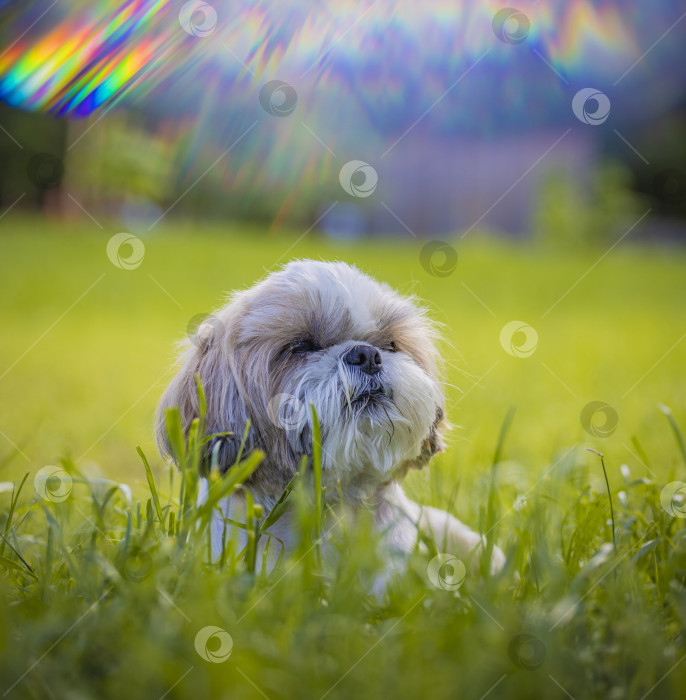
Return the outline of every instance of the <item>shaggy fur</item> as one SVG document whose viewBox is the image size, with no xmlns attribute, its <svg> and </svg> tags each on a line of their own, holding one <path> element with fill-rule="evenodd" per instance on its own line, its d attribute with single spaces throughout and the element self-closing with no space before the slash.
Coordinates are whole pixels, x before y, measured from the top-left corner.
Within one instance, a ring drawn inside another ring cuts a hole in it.
<svg viewBox="0 0 686 700">
<path fill-rule="evenodd" d="M 316 407 L 322 432 L 322 473 L 328 501 L 340 493 L 350 508 L 371 508 L 389 551 L 409 552 L 416 545 L 419 527 L 458 556 L 475 561 L 473 550 L 483 545 L 482 538 L 445 512 L 418 506 L 407 499 L 398 481 L 411 468 L 423 468 L 434 454 L 443 450 L 444 403 L 437 372 L 436 331 L 424 312 L 412 299 L 406 298 L 347 264 L 302 260 L 290 263 L 246 291 L 235 293 L 214 317 L 202 325 L 184 351 L 182 367 L 163 396 L 157 414 L 157 440 L 162 454 L 170 455 L 164 427 L 164 411 L 171 406 L 179 406 L 185 430 L 198 414 L 195 374 L 201 378 L 207 397 L 206 433 L 232 432 L 231 436 L 217 438 L 220 471 L 224 472 L 235 462 L 247 420 L 251 422 L 244 453 L 260 447 L 267 456 L 246 485 L 267 514 L 312 447 L 311 402 Z M 213 551 L 218 556 L 222 546 L 223 518 L 240 519 L 244 500 L 238 494 L 223 504 L 213 524 Z M 368 373 L 344 360 L 346 353 L 361 343 L 379 354 L 378 372 Z M 272 532 L 289 546 L 290 520 L 287 513 Z M 495 547 L 491 566 L 498 570 L 504 561 L 502 553 Z"/>
</svg>

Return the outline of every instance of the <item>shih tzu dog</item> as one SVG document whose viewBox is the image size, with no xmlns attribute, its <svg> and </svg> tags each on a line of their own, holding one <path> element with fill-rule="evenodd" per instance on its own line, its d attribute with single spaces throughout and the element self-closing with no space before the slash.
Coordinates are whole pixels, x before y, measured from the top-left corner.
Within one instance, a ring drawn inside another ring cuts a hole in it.
<svg viewBox="0 0 686 700">
<path fill-rule="evenodd" d="M 195 375 L 199 375 L 206 394 L 206 434 L 229 433 L 215 449 L 222 474 L 235 463 L 247 421 L 251 420 L 243 454 L 259 447 L 266 456 L 245 486 L 267 514 L 312 448 L 311 403 L 316 409 L 321 428 L 322 478 L 328 500 L 342 498 L 348 508 L 371 508 L 387 561 L 396 562 L 418 545 L 420 532 L 434 540 L 438 549 L 461 558 L 472 572 L 477 572 L 484 539 L 445 511 L 417 505 L 407 498 L 399 482 L 409 469 L 425 467 L 433 455 L 443 450 L 444 401 L 437 373 L 436 331 L 423 310 L 413 302 L 344 262 L 294 261 L 247 290 L 235 293 L 221 310 L 200 327 L 184 351 L 182 367 L 162 397 L 157 418 L 157 440 L 162 454 L 170 455 L 164 417 L 166 408 L 178 406 L 186 430 L 198 413 Z M 226 540 L 226 519 L 240 522 L 246 503 L 239 491 L 221 504 L 211 525 L 213 557 L 218 557 Z M 288 549 L 294 538 L 288 511 L 270 530 Z M 505 562 L 503 552 L 493 546 L 490 571 L 499 571 Z M 206 498 L 207 484 L 205 480 L 201 498 Z"/>
</svg>

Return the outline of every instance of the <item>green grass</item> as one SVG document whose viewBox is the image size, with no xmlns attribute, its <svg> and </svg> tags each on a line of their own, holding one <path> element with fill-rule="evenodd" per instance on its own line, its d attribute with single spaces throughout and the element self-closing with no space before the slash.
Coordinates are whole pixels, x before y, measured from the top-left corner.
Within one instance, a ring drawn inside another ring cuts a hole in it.
<svg viewBox="0 0 686 700">
<path fill-rule="evenodd" d="M 453 275 L 437 279 L 420 265 L 421 242 L 375 242 L 345 246 L 299 233 L 268 235 L 256 230 L 169 227 L 146 238 L 145 262 L 135 271 L 118 270 L 106 259 L 105 246 L 112 231 L 8 217 L 1 222 L 0 373 L 0 479 L 15 486 L 0 493 L 3 532 L 0 619 L 0 691 L 11 697 L 243 698 L 338 697 L 498 697 L 678 697 L 686 679 L 684 638 L 686 557 L 683 520 L 668 514 L 659 501 L 664 483 L 686 477 L 678 427 L 686 424 L 684 316 L 683 251 L 620 246 L 599 261 L 605 250 L 558 253 L 480 239 L 458 244 L 459 262 Z M 269 577 L 252 573 L 252 552 L 234 552 L 215 565 L 207 563 L 206 513 L 194 507 L 194 469 L 176 475 L 155 455 L 151 434 L 152 411 L 170 373 L 173 345 L 194 315 L 215 308 L 226 291 L 251 284 L 283 256 L 347 259 L 403 291 L 416 293 L 444 325 L 448 416 L 454 425 L 448 451 L 406 481 L 408 493 L 419 501 L 452 509 L 473 528 L 491 530 L 509 557 L 502 576 L 464 582 L 456 592 L 432 586 L 426 570 L 430 557 L 417 552 L 385 602 L 366 593 L 378 565 L 365 518 L 334 535 L 341 555 L 334 564 L 320 562 L 316 534 L 320 521 L 314 484 L 301 478 L 291 501 L 301 512 L 299 550 Z M 33 477 L 42 466 L 58 463 L 72 475 L 74 489 L 62 503 L 46 502 L 34 493 Z M 537 351 L 527 359 L 508 356 L 499 342 L 501 328 L 512 319 L 528 322 L 539 333 Z M 608 402 L 618 414 L 618 428 L 605 438 L 591 436 L 581 427 L 581 409 L 594 399 Z M 212 624 L 233 638 L 233 651 L 225 663 L 208 663 L 195 650 L 196 633 Z M 600 458 L 585 448 L 603 452 L 614 512 L 615 532 Z M 517 406 L 506 436 L 501 429 L 511 406 Z M 106 481 L 130 483 L 134 497 Z M 657 404 L 671 407 L 673 426 Z M 16 504 L 14 498 L 25 473 L 29 474 Z M 136 445 L 150 462 L 147 472 Z"/>
</svg>

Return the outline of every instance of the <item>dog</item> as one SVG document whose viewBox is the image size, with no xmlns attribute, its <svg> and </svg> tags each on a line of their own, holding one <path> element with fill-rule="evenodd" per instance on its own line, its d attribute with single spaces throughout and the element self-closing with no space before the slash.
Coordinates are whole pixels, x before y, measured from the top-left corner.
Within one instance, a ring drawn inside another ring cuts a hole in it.
<svg viewBox="0 0 686 700">
<path fill-rule="evenodd" d="M 342 499 L 347 510 L 370 509 L 379 534 L 385 562 L 397 562 L 417 547 L 422 533 L 432 539 L 440 550 L 461 558 L 472 573 L 477 574 L 484 538 L 445 511 L 415 504 L 404 494 L 400 481 L 410 469 L 423 469 L 434 455 L 444 450 L 444 433 L 448 427 L 439 377 L 438 332 L 424 309 L 411 298 L 404 297 L 347 263 L 296 259 L 252 287 L 232 294 L 225 306 L 200 326 L 182 354 L 182 365 L 161 399 L 156 418 L 156 440 L 163 456 L 172 454 L 165 428 L 165 411 L 178 406 L 185 431 L 199 414 L 196 379 L 199 374 L 206 396 L 206 435 L 225 434 L 211 439 L 207 447 L 222 474 L 236 462 L 247 422 L 249 427 L 242 454 L 261 448 L 265 459 L 244 485 L 267 514 L 301 465 L 303 457 L 312 455 L 313 432 L 310 405 L 314 405 L 321 428 L 322 479 L 327 501 Z M 227 519 L 241 522 L 245 515 L 245 498 L 240 491 L 221 502 L 210 525 L 212 556 L 218 559 L 225 544 Z M 292 520 L 287 511 L 269 531 L 289 550 L 295 541 Z M 506 561 L 501 549 L 492 547 L 490 572 L 500 571 Z M 201 481 L 200 502 L 207 498 L 208 480 Z M 397 565 L 389 563 L 389 578 Z"/>
</svg>

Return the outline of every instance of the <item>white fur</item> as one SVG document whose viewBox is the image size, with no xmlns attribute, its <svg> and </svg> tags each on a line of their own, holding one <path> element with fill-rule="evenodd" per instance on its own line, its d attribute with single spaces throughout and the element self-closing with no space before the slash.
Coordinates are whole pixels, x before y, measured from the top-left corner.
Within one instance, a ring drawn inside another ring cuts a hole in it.
<svg viewBox="0 0 686 700">
<path fill-rule="evenodd" d="M 207 396 L 206 426 L 208 434 L 232 431 L 233 438 L 216 438 L 208 446 L 209 452 L 217 442 L 220 470 L 227 471 L 237 458 L 238 444 L 248 419 L 251 423 L 244 454 L 257 447 L 266 453 L 265 461 L 245 485 L 267 514 L 298 467 L 303 456 L 311 457 L 312 421 L 309 405 L 315 405 L 322 433 L 322 472 L 328 500 L 338 500 L 339 492 L 348 508 L 371 508 L 389 560 L 388 575 L 397 569 L 397 554 L 407 554 L 416 547 L 420 530 L 433 539 L 439 548 L 464 560 L 476 573 L 479 559 L 473 554 L 484 545 L 483 538 L 444 511 L 415 504 L 407 498 L 398 482 L 409 468 L 423 468 L 433 454 L 443 449 L 442 432 L 446 429 L 434 341 L 438 334 L 422 309 L 411 299 L 405 298 L 347 264 L 303 260 L 290 263 L 250 289 L 235 294 L 185 349 L 182 367 L 162 399 L 158 415 L 157 440 L 163 453 L 171 452 L 164 429 L 164 410 L 178 405 L 186 430 L 198 413 L 194 376 L 199 373 Z M 244 516 L 244 498 L 239 493 L 221 504 L 212 523 L 213 557 L 221 555 L 225 518 L 240 521 Z M 345 353 L 357 344 L 365 344 L 381 355 L 380 372 L 372 375 L 344 362 Z M 294 538 L 288 511 L 272 531 L 289 548 Z M 491 567 L 495 572 L 504 566 L 503 553 L 494 546 Z M 293 351 L 292 343 L 306 340 L 316 346 L 312 352 Z M 270 545 L 269 560 L 273 564 L 280 552 Z M 237 529 L 238 546 L 245 534 Z M 200 499 L 207 498 L 205 483 Z"/>
</svg>

